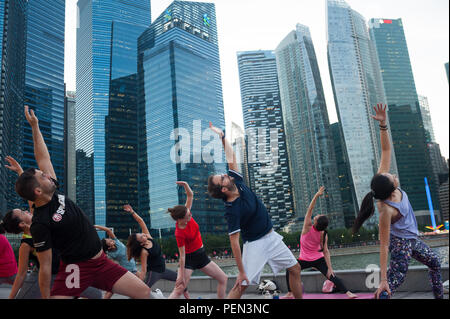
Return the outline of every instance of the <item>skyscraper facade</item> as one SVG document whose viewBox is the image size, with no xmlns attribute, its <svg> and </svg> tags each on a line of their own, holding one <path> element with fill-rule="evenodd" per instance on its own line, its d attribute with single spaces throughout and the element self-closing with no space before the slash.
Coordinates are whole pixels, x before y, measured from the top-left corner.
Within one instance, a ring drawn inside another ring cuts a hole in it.
<svg viewBox="0 0 450 319">
<path fill-rule="evenodd" d="M 0 63 L 1 67 L 0 82 L 0 157 L 3 161 L 6 156 L 11 156 L 21 163 L 23 151 L 21 147 L 23 143 L 23 122 L 25 118 L 23 111 L 24 95 L 25 68 L 26 46 L 26 8 L 27 2 L 24 0 L 0 0 Z M 14 186 L 17 175 L 7 169 L 4 165 L 0 165 L 0 211 L 4 212 L 15 207 L 21 207 L 22 201 L 15 193 Z"/>
<path fill-rule="evenodd" d="M 419 104 L 423 122 L 424 127 L 426 135 L 426 139 L 428 143 L 432 142 L 433 143 L 437 142 L 436 141 L 433 128 L 431 117 L 430 109 L 428 99 L 427 97 L 420 95 L 418 95 Z"/>
<path fill-rule="evenodd" d="M 214 4 L 183 1 L 175 1 L 162 13 L 142 35 L 139 40 L 139 62 L 138 73 L 139 89 L 138 114 L 140 135 L 138 145 L 140 207 L 150 212 L 152 228 L 165 229 L 174 227 L 174 222 L 166 212 L 168 208 L 179 204 L 184 205 L 186 199 L 184 190 L 176 185 L 176 181 L 187 181 L 194 192 L 193 214 L 202 232 L 219 233 L 226 231 L 223 213 L 223 203 L 208 196 L 207 189 L 207 179 L 210 174 L 225 172 L 226 168 L 223 158 L 221 143 L 208 128 L 210 120 L 217 127 L 225 128 L 217 29 L 217 23 Z M 218 149 L 206 150 L 215 137 Z M 217 160 L 206 155 L 213 153 L 221 158 Z"/>
<path fill-rule="evenodd" d="M 25 85 L 25 103 L 34 110 L 39 120 L 40 129 L 45 140 L 60 187 L 63 192 L 65 186 L 64 155 L 64 102 L 65 98 L 64 65 L 65 14 L 65 0 L 29 0 L 27 11 L 27 39 Z M 23 128 L 24 132 L 23 153 L 22 165 L 24 169 L 31 167 L 37 167 L 35 160 L 31 127 L 24 120 Z"/>
<path fill-rule="evenodd" d="M 92 0 L 78 0 L 79 14 L 79 27 L 77 31 L 77 54 L 76 103 L 77 107 L 76 118 L 76 147 L 85 158 L 91 159 L 92 163 L 93 173 L 85 176 L 93 176 L 93 194 L 83 194 L 83 198 L 91 198 L 94 205 L 95 224 L 106 225 L 107 221 L 107 210 L 112 208 L 116 213 L 121 202 L 114 199 L 113 190 L 109 193 L 112 197 L 108 196 L 107 175 L 111 168 L 117 168 L 118 163 L 107 163 L 107 158 L 111 153 L 107 154 L 106 147 L 117 143 L 106 139 L 107 120 L 111 124 L 112 118 L 119 114 L 109 110 L 120 108 L 124 101 L 130 98 L 128 91 L 123 93 L 114 91 L 120 90 L 119 79 L 125 81 L 123 89 L 130 90 L 129 82 L 133 78 L 125 78 L 136 73 L 137 65 L 136 46 L 138 34 L 142 31 L 141 26 L 150 26 L 151 18 L 150 0 L 131 1 L 115 0 L 96 1 Z M 130 119 L 127 115 L 119 125 L 126 125 Z M 109 197 L 115 202 L 111 206 L 107 203 Z M 128 147 L 128 137 L 124 137 L 127 141 L 123 146 Z M 148 222 L 148 214 L 142 217 Z M 121 137 L 108 135 L 113 139 Z M 128 163 L 122 163 L 126 168 Z M 113 152 L 119 149 L 115 148 Z"/>
<path fill-rule="evenodd" d="M 137 70 L 137 54 L 138 38 L 148 26 L 130 24 L 119 22 L 113 22 L 112 27 L 111 56 L 111 72 L 109 109 L 105 122 L 105 141 L 106 145 L 105 158 L 106 200 L 106 226 L 114 228 L 115 235 L 121 238 L 127 238 L 131 232 L 139 232 L 137 223 L 128 215 L 123 213 L 123 205 L 128 204 L 140 210 L 138 203 L 138 156 L 137 105 L 138 93 Z M 145 219 L 149 222 L 148 214 Z"/>
<path fill-rule="evenodd" d="M 427 141 L 432 142 L 432 130 L 427 132 L 422 115 L 414 79 L 405 36 L 401 19 L 370 19 L 370 35 L 375 47 L 379 61 L 387 103 L 389 108 L 389 116 L 393 141 L 401 186 L 408 194 L 414 211 L 429 210 L 425 187 L 424 177 L 428 177 L 434 206 L 439 207 L 438 191 L 439 183 L 433 176 L 430 154 L 427 148 Z"/>
<path fill-rule="evenodd" d="M 356 201 L 354 189 L 350 171 L 350 167 L 348 162 L 348 158 L 345 153 L 346 151 L 345 145 L 339 123 L 334 123 L 330 125 L 332 133 L 334 144 L 338 177 L 342 202 L 345 224 L 345 228 L 352 228 L 358 209 L 356 205 Z"/>
<path fill-rule="evenodd" d="M 66 91 L 65 95 L 64 132 L 64 151 L 65 161 L 64 166 L 65 170 L 65 175 L 64 180 L 66 181 L 65 185 L 64 194 L 65 194 L 76 203 L 76 159 L 75 136 L 75 100 L 76 94 L 72 91 Z"/>
<path fill-rule="evenodd" d="M 280 98 L 275 51 L 247 51 L 237 53 L 244 123 L 245 130 L 250 137 L 248 141 L 248 153 L 253 155 L 248 163 L 250 186 L 265 204 L 276 230 L 285 226 L 290 219 L 295 218 L 288 156 L 286 146 L 283 118 Z"/>
<path fill-rule="evenodd" d="M 386 104 L 380 70 L 374 48 L 370 40 L 366 23 L 364 17 L 355 11 L 343 0 L 327 0 L 327 16 L 328 56 L 329 68 L 337 113 L 344 140 L 346 152 L 355 191 L 357 207 L 360 207 L 363 198 L 370 190 L 370 182 L 377 171 L 380 160 L 380 139 L 378 125 L 370 116 L 373 112 L 373 106 L 379 103 Z M 391 173 L 397 174 L 394 151 L 392 154 Z M 377 218 L 376 214 L 366 223 L 369 227 L 377 225 Z"/>
<path fill-rule="evenodd" d="M 276 56 L 280 89 L 281 102 L 292 182 L 294 203 L 297 216 L 302 221 L 312 198 L 321 186 L 326 187 L 326 195 L 317 200 L 316 211 L 329 216 L 331 228 L 340 228 L 344 226 L 341 195 L 337 173 L 336 161 L 326 105 L 319 69 L 311 36 L 308 27 L 298 24 L 295 31 L 291 32 L 279 45 L 276 50 Z"/>
</svg>

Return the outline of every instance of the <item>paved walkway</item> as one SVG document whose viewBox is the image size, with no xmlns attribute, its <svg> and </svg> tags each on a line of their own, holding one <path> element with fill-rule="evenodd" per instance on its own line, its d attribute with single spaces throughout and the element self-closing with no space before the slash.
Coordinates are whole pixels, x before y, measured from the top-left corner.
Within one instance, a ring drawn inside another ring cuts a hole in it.
<svg viewBox="0 0 450 319">
<path fill-rule="evenodd" d="M 400 292 L 395 295 L 393 299 L 433 299 L 433 294 L 430 292 Z M 191 299 L 216 299 L 216 294 L 210 293 L 191 293 Z M 0 285 L 0 299 L 7 299 L 11 288 L 5 285 Z M 264 299 L 264 296 L 260 295 L 256 293 L 248 292 L 250 293 L 245 294 L 242 299 Z M 127 297 L 119 295 L 114 295 L 112 299 L 127 299 Z M 170 292 L 163 292 L 163 295 L 167 298 Z M 444 294 L 445 298 L 449 300 L 449 294 Z"/>
</svg>

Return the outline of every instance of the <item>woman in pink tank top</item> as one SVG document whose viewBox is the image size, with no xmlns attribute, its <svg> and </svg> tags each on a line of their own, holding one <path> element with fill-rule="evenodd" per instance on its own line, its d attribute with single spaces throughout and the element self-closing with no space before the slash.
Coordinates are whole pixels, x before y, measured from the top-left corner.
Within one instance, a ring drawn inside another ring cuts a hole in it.
<svg viewBox="0 0 450 319">
<path fill-rule="evenodd" d="M 336 288 L 335 290 L 345 292 L 349 298 L 357 298 L 357 296 L 347 289 L 340 279 L 336 277 L 332 268 L 330 256 L 327 244 L 327 236 L 328 218 L 324 215 L 316 215 L 312 221 L 312 213 L 316 204 L 317 199 L 324 194 L 325 189 L 323 185 L 315 195 L 310 204 L 305 217 L 300 242 L 300 255 L 298 261 L 301 267 L 301 269 L 314 268 L 321 272 L 324 276 L 334 284 Z M 281 299 L 294 299 L 290 289 L 288 272 L 286 274 L 286 279 L 289 292 Z"/>
</svg>

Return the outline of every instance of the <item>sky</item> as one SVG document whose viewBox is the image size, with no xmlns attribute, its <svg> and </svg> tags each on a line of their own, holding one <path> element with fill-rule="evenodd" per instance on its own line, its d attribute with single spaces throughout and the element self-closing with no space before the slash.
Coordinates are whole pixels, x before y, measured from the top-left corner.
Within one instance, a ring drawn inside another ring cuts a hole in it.
<svg viewBox="0 0 450 319">
<path fill-rule="evenodd" d="M 326 26 L 326 0 L 197 0 L 197 2 L 215 2 L 218 27 L 225 115 L 228 130 L 231 126 L 231 121 L 243 127 L 242 109 L 236 53 L 240 51 L 261 50 L 274 50 L 290 31 L 295 29 L 297 23 L 307 25 L 310 29 L 318 61 L 326 99 L 330 123 L 338 122 L 328 68 Z M 449 158 L 449 85 L 444 66 L 449 60 L 449 0 L 346 0 L 352 9 L 363 15 L 367 21 L 372 18 L 402 19 L 409 51 L 417 92 L 427 97 L 429 101 L 432 122 L 436 139 L 440 146 L 443 157 Z M 77 0 L 66 0 L 65 78 L 67 89 L 76 91 L 76 48 Z M 152 20 L 156 19 L 173 0 L 151 0 Z"/>
</svg>

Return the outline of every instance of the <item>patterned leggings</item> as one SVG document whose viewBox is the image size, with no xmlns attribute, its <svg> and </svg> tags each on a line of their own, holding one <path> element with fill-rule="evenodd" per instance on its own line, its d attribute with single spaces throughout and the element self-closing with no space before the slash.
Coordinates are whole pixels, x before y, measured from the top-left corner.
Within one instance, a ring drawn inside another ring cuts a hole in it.
<svg viewBox="0 0 450 319">
<path fill-rule="evenodd" d="M 419 239 L 405 239 L 390 235 L 390 245 L 389 250 L 391 254 L 389 269 L 387 275 L 390 289 L 392 293 L 404 282 L 411 257 L 425 265 L 429 268 L 429 276 L 432 287 L 433 294 L 436 299 L 443 299 L 443 287 L 441 273 L 440 257 L 428 247 L 424 242 Z"/>
</svg>

